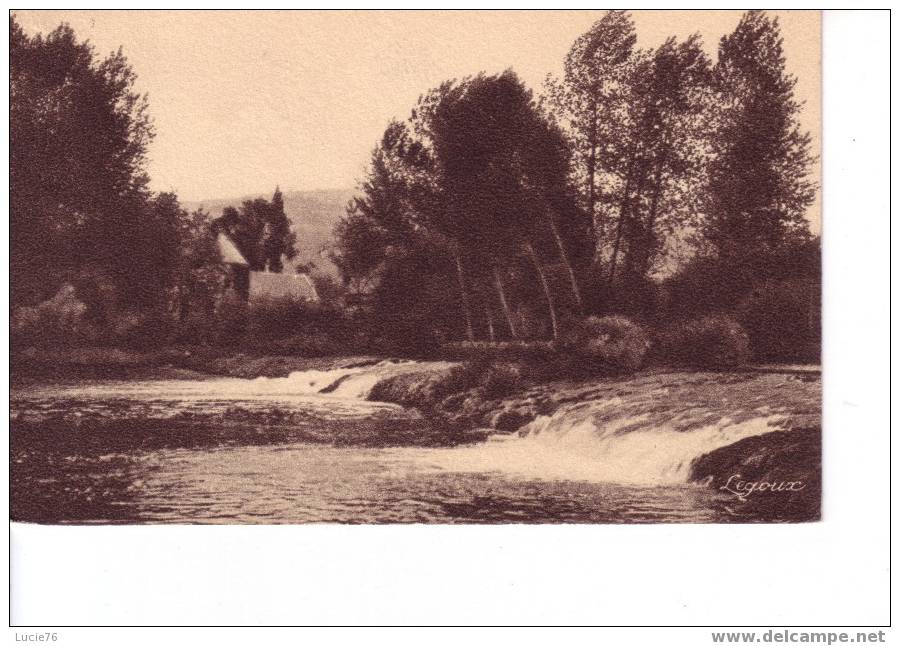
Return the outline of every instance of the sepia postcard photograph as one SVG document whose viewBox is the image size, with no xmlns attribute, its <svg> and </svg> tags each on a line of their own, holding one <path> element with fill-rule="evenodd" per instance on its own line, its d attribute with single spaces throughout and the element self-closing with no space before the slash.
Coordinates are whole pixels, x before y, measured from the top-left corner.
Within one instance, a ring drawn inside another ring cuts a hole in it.
<svg viewBox="0 0 900 646">
<path fill-rule="evenodd" d="M 763 523 L 816 521 L 821 501 L 820 242 L 820 13 L 815 11 L 336 12 L 12 11 L 10 25 L 11 519 L 31 523 Z M 525 48 L 514 33 L 541 34 Z"/>
<path fill-rule="evenodd" d="M 802 9 L 589 9 L 569 9 L 10 9 L 9 18 L 9 393 L 10 626 L 665 625 L 746 625 L 764 631 L 733 639 L 707 632 L 691 643 L 797 641 L 768 623 L 870 623 L 882 617 L 890 480 L 887 386 L 889 239 L 886 44 L 890 13 Z M 67 641 L 76 634 L 19 632 L 15 641 Z M 843 39 L 855 28 L 867 46 Z"/>
</svg>

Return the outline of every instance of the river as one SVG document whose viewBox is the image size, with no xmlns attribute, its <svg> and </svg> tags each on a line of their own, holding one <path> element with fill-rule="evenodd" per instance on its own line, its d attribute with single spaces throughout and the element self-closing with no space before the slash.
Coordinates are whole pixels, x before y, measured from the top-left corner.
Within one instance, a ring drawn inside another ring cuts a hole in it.
<svg viewBox="0 0 900 646">
<path fill-rule="evenodd" d="M 645 393 L 642 399 L 578 403 L 536 420 L 515 435 L 490 435 L 465 443 L 448 443 L 446 434 L 412 410 L 364 399 L 373 385 L 385 376 L 441 366 L 408 362 L 383 362 L 375 366 L 298 372 L 286 378 L 122 380 L 16 383 L 11 394 L 11 517 L 18 521 L 50 523 L 599 523 L 716 522 L 737 520 L 727 494 L 688 481 L 690 462 L 704 453 L 744 438 L 778 430 L 779 418 L 762 406 L 740 419 L 709 419 L 709 411 L 685 409 L 678 420 L 666 425 L 641 412 L 659 393 Z"/>
</svg>

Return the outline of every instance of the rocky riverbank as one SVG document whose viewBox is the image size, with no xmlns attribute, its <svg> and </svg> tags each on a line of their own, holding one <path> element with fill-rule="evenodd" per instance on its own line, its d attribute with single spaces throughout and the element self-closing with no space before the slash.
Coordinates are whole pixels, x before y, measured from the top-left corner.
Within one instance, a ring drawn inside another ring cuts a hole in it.
<svg viewBox="0 0 900 646">
<path fill-rule="evenodd" d="M 820 417 L 820 377 L 817 373 L 744 371 L 740 372 L 689 372 L 658 369 L 622 377 L 601 377 L 579 381 L 557 380 L 530 385 L 505 396 L 492 396 L 483 386 L 455 389 L 461 378 L 445 370 L 400 375 L 383 380 L 372 389 L 368 399 L 416 408 L 428 416 L 437 418 L 454 428 L 484 427 L 503 432 L 516 431 L 540 415 L 551 415 L 563 405 L 579 402 L 600 401 L 636 393 L 665 391 L 675 399 L 688 395 L 706 401 L 722 396 L 724 402 L 734 402 L 736 406 L 759 402 L 769 402 L 772 412 L 785 415 L 792 427 L 818 425 Z"/>
<path fill-rule="evenodd" d="M 820 518 L 822 484 L 821 479 L 821 428 L 817 426 L 747 438 L 702 456 L 692 466 L 691 479 L 731 495 L 730 505 L 724 505 L 725 510 L 734 513 L 737 506 L 745 514 L 770 521 L 812 521 Z"/>
</svg>

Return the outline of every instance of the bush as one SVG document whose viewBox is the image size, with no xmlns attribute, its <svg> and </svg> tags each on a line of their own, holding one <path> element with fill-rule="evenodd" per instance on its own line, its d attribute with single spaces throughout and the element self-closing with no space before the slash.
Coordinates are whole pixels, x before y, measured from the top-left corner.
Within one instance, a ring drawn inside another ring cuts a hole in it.
<svg viewBox="0 0 900 646">
<path fill-rule="evenodd" d="M 546 319 L 546 315 L 542 312 L 523 305 L 515 309 L 512 313 L 513 322 L 515 326 L 520 339 L 527 341 L 546 339 L 550 331 Z"/>
<path fill-rule="evenodd" d="M 314 285 L 315 289 L 320 301 L 324 303 L 332 304 L 343 307 L 349 294 L 349 289 L 331 275 L 323 272 L 313 272 L 310 277 Z"/>
<path fill-rule="evenodd" d="M 115 345 L 137 350 L 145 350 L 163 347 L 172 341 L 175 335 L 175 322 L 171 314 L 161 307 L 144 310 L 126 311 L 115 316 L 111 322 L 111 338 Z"/>
<path fill-rule="evenodd" d="M 740 324 L 731 317 L 722 315 L 713 315 L 678 322 L 658 335 L 655 354 L 660 361 L 674 365 L 717 368 L 734 367 L 744 364 L 750 357 L 749 338 Z"/>
<path fill-rule="evenodd" d="M 257 341 L 280 339 L 291 337 L 304 332 L 311 317 L 310 306 L 292 299 L 279 298 L 262 300 L 251 303 L 248 308 L 248 338 Z"/>
<path fill-rule="evenodd" d="M 227 292 L 217 304 L 215 314 L 215 341 L 217 345 L 231 346 L 239 344 L 243 339 L 247 331 L 248 321 L 248 307 L 246 301 L 236 294 Z"/>
<path fill-rule="evenodd" d="M 215 311 L 209 312 L 198 310 L 191 310 L 183 320 L 179 322 L 176 342 L 180 344 L 195 345 L 209 345 L 216 342 L 219 328 Z"/>
<path fill-rule="evenodd" d="M 624 317 L 617 316 L 601 317 L 590 316 L 584 319 L 569 320 L 565 326 L 559 344 L 562 351 L 588 361 L 594 370 L 617 373 L 637 371 L 642 365 L 646 354 L 650 346 L 646 329 Z"/>
<path fill-rule="evenodd" d="M 268 340 L 283 339 L 298 335 L 303 335 L 315 332 L 327 334 L 336 339 L 352 336 L 352 325 L 341 310 L 327 305 L 300 301 L 288 298 L 258 300 L 250 303 L 248 309 L 248 335 L 254 339 Z"/>
<path fill-rule="evenodd" d="M 497 363 L 492 365 L 484 372 L 479 380 L 479 384 L 486 396 L 492 398 L 501 398 L 519 390 L 523 384 L 522 369 L 518 364 L 512 363 Z"/>
<path fill-rule="evenodd" d="M 664 281 L 662 290 L 665 296 L 665 315 L 676 318 L 713 314 L 734 310 L 749 294 L 774 288 L 783 289 L 787 284 L 805 294 L 804 284 L 809 284 L 817 290 L 821 282 L 821 255 L 819 238 L 800 235 L 786 238 L 773 249 L 744 249 L 742 253 L 723 258 L 699 254 Z M 742 320 L 741 313 L 737 312 L 739 320 L 746 325 L 752 339 L 751 322 Z"/>
<path fill-rule="evenodd" d="M 75 289 L 76 297 L 86 305 L 87 309 L 85 313 L 86 319 L 96 328 L 100 330 L 106 330 L 112 326 L 112 322 L 119 307 L 119 296 L 114 277 L 103 271 L 94 267 L 87 267 L 75 273 L 71 282 Z"/>
<path fill-rule="evenodd" d="M 663 291 L 660 285 L 649 277 L 624 275 L 619 277 L 611 287 L 606 285 L 597 290 L 602 294 L 598 312 L 607 312 L 622 315 L 644 321 L 652 320 L 657 316 L 663 301 Z"/>
<path fill-rule="evenodd" d="M 314 357 L 329 356 L 340 354 L 344 349 L 326 333 L 318 332 L 312 332 L 307 334 L 299 334 L 273 341 L 256 348 L 272 354 L 305 357 Z"/>
<path fill-rule="evenodd" d="M 89 342 L 97 335 L 86 319 L 87 306 L 77 298 L 75 288 L 69 284 L 64 284 L 53 297 L 33 307 L 19 307 L 14 310 L 11 317 L 11 337 L 14 345 L 52 346 L 57 345 L 76 345 Z"/>
<path fill-rule="evenodd" d="M 267 299 L 250 303 L 247 310 L 246 342 L 260 351 L 305 356 L 327 356 L 369 348 L 368 337 L 362 333 L 358 325 L 341 310 L 331 306 L 288 299 Z"/>
<path fill-rule="evenodd" d="M 699 255 L 691 259 L 674 274 L 665 279 L 661 287 L 662 294 L 659 321 L 670 320 L 683 321 L 730 310 L 744 291 L 746 283 L 749 278 L 746 267 L 725 267 L 714 257 Z"/>
<path fill-rule="evenodd" d="M 737 309 L 737 317 L 747 331 L 754 357 L 763 361 L 819 361 L 821 350 L 821 291 L 819 281 L 811 278 L 764 282 L 759 285 L 743 298 Z"/>
</svg>

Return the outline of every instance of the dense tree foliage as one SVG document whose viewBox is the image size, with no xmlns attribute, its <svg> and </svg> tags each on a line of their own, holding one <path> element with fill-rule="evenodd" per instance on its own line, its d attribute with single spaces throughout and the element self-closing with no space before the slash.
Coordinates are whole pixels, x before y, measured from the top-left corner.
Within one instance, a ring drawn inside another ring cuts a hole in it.
<svg viewBox="0 0 900 646">
<path fill-rule="evenodd" d="M 715 103 L 718 107 L 710 137 L 711 157 L 707 190 L 703 193 L 705 218 L 702 223 L 703 237 L 713 255 L 729 270 L 728 285 L 732 290 L 746 289 L 754 280 L 766 277 L 769 258 L 785 245 L 800 244 L 809 236 L 805 215 L 815 196 L 816 185 L 808 175 L 814 159 L 810 151 L 810 135 L 801 129 L 797 118 L 803 106 L 794 98 L 795 78 L 787 74 L 778 21 L 757 10 L 744 15 L 734 32 L 722 38 L 714 74 Z"/>
<path fill-rule="evenodd" d="M 174 193 L 151 193 L 145 168 L 147 148 L 154 135 L 146 97 L 135 92 L 135 75 L 121 51 L 100 59 L 88 42 L 79 42 L 70 26 L 62 25 L 46 35 L 27 35 L 12 15 L 10 22 L 10 203 L 12 305 L 14 310 L 53 300 L 49 297 L 65 292 L 83 306 L 85 322 L 95 340 L 151 339 L 155 327 L 158 342 L 167 338 L 167 331 L 180 322 L 187 331 L 196 330 L 213 320 L 222 301 L 226 280 L 215 241 L 213 220 L 206 212 L 185 212 Z M 223 220 L 234 226 L 233 234 L 256 269 L 279 272 L 296 251 L 281 192 L 277 188 L 271 201 L 255 200 L 224 214 Z"/>
<path fill-rule="evenodd" d="M 285 213 L 282 193 L 277 187 L 270 202 L 262 198 L 244 201 L 240 208 L 226 207 L 223 211 L 222 216 L 215 221 L 215 225 L 228 233 L 248 262 L 253 271 L 269 271 L 279 273 L 283 270 L 285 259 L 293 259 L 296 255 L 295 243 L 296 239 L 290 228 L 290 223 Z"/>
<path fill-rule="evenodd" d="M 546 80 L 544 97 L 538 103 L 513 72 L 448 81 L 422 96 L 407 122 L 391 122 L 373 154 L 369 174 L 336 232 L 335 260 L 346 281 L 368 296 L 373 307 L 391 316 L 402 304 L 391 296 L 403 290 L 402 275 L 415 284 L 441 284 L 446 297 L 419 321 L 425 329 L 439 321 L 441 338 L 495 339 L 557 336 L 564 321 L 573 314 L 625 312 L 649 320 L 684 312 L 735 309 L 756 281 L 818 275 L 807 257 L 818 252 L 804 218 L 816 189 L 810 178 L 809 136 L 798 127 L 794 80 L 786 75 L 777 22 L 758 12 L 746 13 L 734 33 L 723 38 L 716 64 L 707 57 L 697 34 L 682 41 L 670 38 L 654 49 L 639 49 L 633 22 L 628 12 L 610 11 L 575 42 L 565 58 L 563 76 Z M 430 270 L 419 261 L 413 274 L 400 270 L 417 253 L 433 259 Z M 390 275 L 390 290 L 381 284 Z"/>
<path fill-rule="evenodd" d="M 429 277 L 445 286 L 455 282 L 456 301 L 437 303 L 444 313 L 450 308 L 460 313 L 455 328 L 471 339 L 483 335 L 496 338 L 500 333 L 519 338 L 518 316 L 537 298 L 543 299 L 550 330 L 557 333 L 560 303 L 564 300 L 579 308 L 581 297 L 573 266 L 585 258 L 586 219 L 569 184 L 569 151 L 563 134 L 545 118 L 530 93 L 512 71 L 493 76 L 480 75 L 441 85 L 422 96 L 408 123 L 391 122 L 373 155 L 371 170 L 347 216 L 336 231 L 339 242 L 336 261 L 349 283 L 368 284 L 393 271 L 413 254 L 428 254 L 443 271 Z M 562 282 L 567 295 L 560 296 Z"/>
<path fill-rule="evenodd" d="M 337 228 L 332 258 L 341 273 L 346 291 L 329 284 L 330 311 L 290 316 L 343 330 L 344 338 L 398 351 L 429 352 L 445 341 L 555 339 L 561 344 L 592 315 L 623 315 L 654 326 L 706 314 L 709 329 L 744 327 L 758 357 L 812 356 L 818 343 L 819 240 L 810 234 L 806 217 L 816 193 L 810 135 L 801 129 L 795 79 L 787 73 L 778 21 L 757 10 L 746 13 L 710 61 L 697 35 L 641 49 L 630 13 L 610 10 L 571 45 L 559 78 L 549 77 L 538 100 L 512 70 L 448 81 L 422 94 L 406 121 L 390 121 L 372 153 L 368 170 Z M 76 312 L 109 338 L 163 338 L 153 331 L 175 326 L 182 340 L 243 339 L 246 303 L 230 303 L 223 297 L 228 280 L 219 260 L 215 234 L 226 231 L 255 271 L 281 272 L 297 250 L 281 191 L 226 209 L 215 219 L 203 211 L 185 212 L 174 193 L 151 193 L 145 169 L 147 147 L 154 134 L 145 97 L 135 91 L 135 74 L 120 51 L 101 59 L 65 25 L 46 35 L 27 36 L 12 16 L 10 26 L 11 265 L 12 303 L 25 329 L 59 308 L 68 322 Z M 228 320 L 230 332 L 192 332 Z"/>
<path fill-rule="evenodd" d="M 564 125 L 576 162 L 572 167 L 573 177 L 591 221 L 598 252 L 606 235 L 607 213 L 601 205 L 612 202 L 602 180 L 603 173 L 612 171 L 610 152 L 619 146 L 629 108 L 629 91 L 634 74 L 635 45 L 637 38 L 633 22 L 627 11 L 610 11 L 574 42 L 564 61 L 564 73 L 562 78 L 548 77 L 545 84 L 546 98 L 552 114 Z"/>
<path fill-rule="evenodd" d="M 155 133 L 147 113 L 147 98 L 133 91 L 135 76 L 121 51 L 99 60 L 89 43 L 78 42 L 73 31 L 65 24 L 46 35 L 27 36 L 12 16 L 10 25 L 10 184 L 11 272 L 14 302 L 28 302 L 48 295 L 64 276 L 90 265 L 106 273 L 129 299 L 147 303 L 159 297 L 170 277 L 160 263 L 169 257 L 178 241 L 171 239 L 170 205 L 150 199 L 144 167 L 146 148 Z"/>
<path fill-rule="evenodd" d="M 703 179 L 711 66 L 696 35 L 680 43 L 671 37 L 655 50 L 637 50 L 633 23 L 627 12 L 610 12 L 574 43 L 566 58 L 563 77 L 546 81 L 547 102 L 553 115 L 563 126 L 573 150 L 577 151 L 572 177 L 593 220 L 594 257 L 587 281 L 590 308 L 608 310 L 624 307 L 623 296 L 641 302 L 645 285 L 663 262 L 669 236 L 690 225 L 697 212 L 696 201 Z"/>
</svg>

